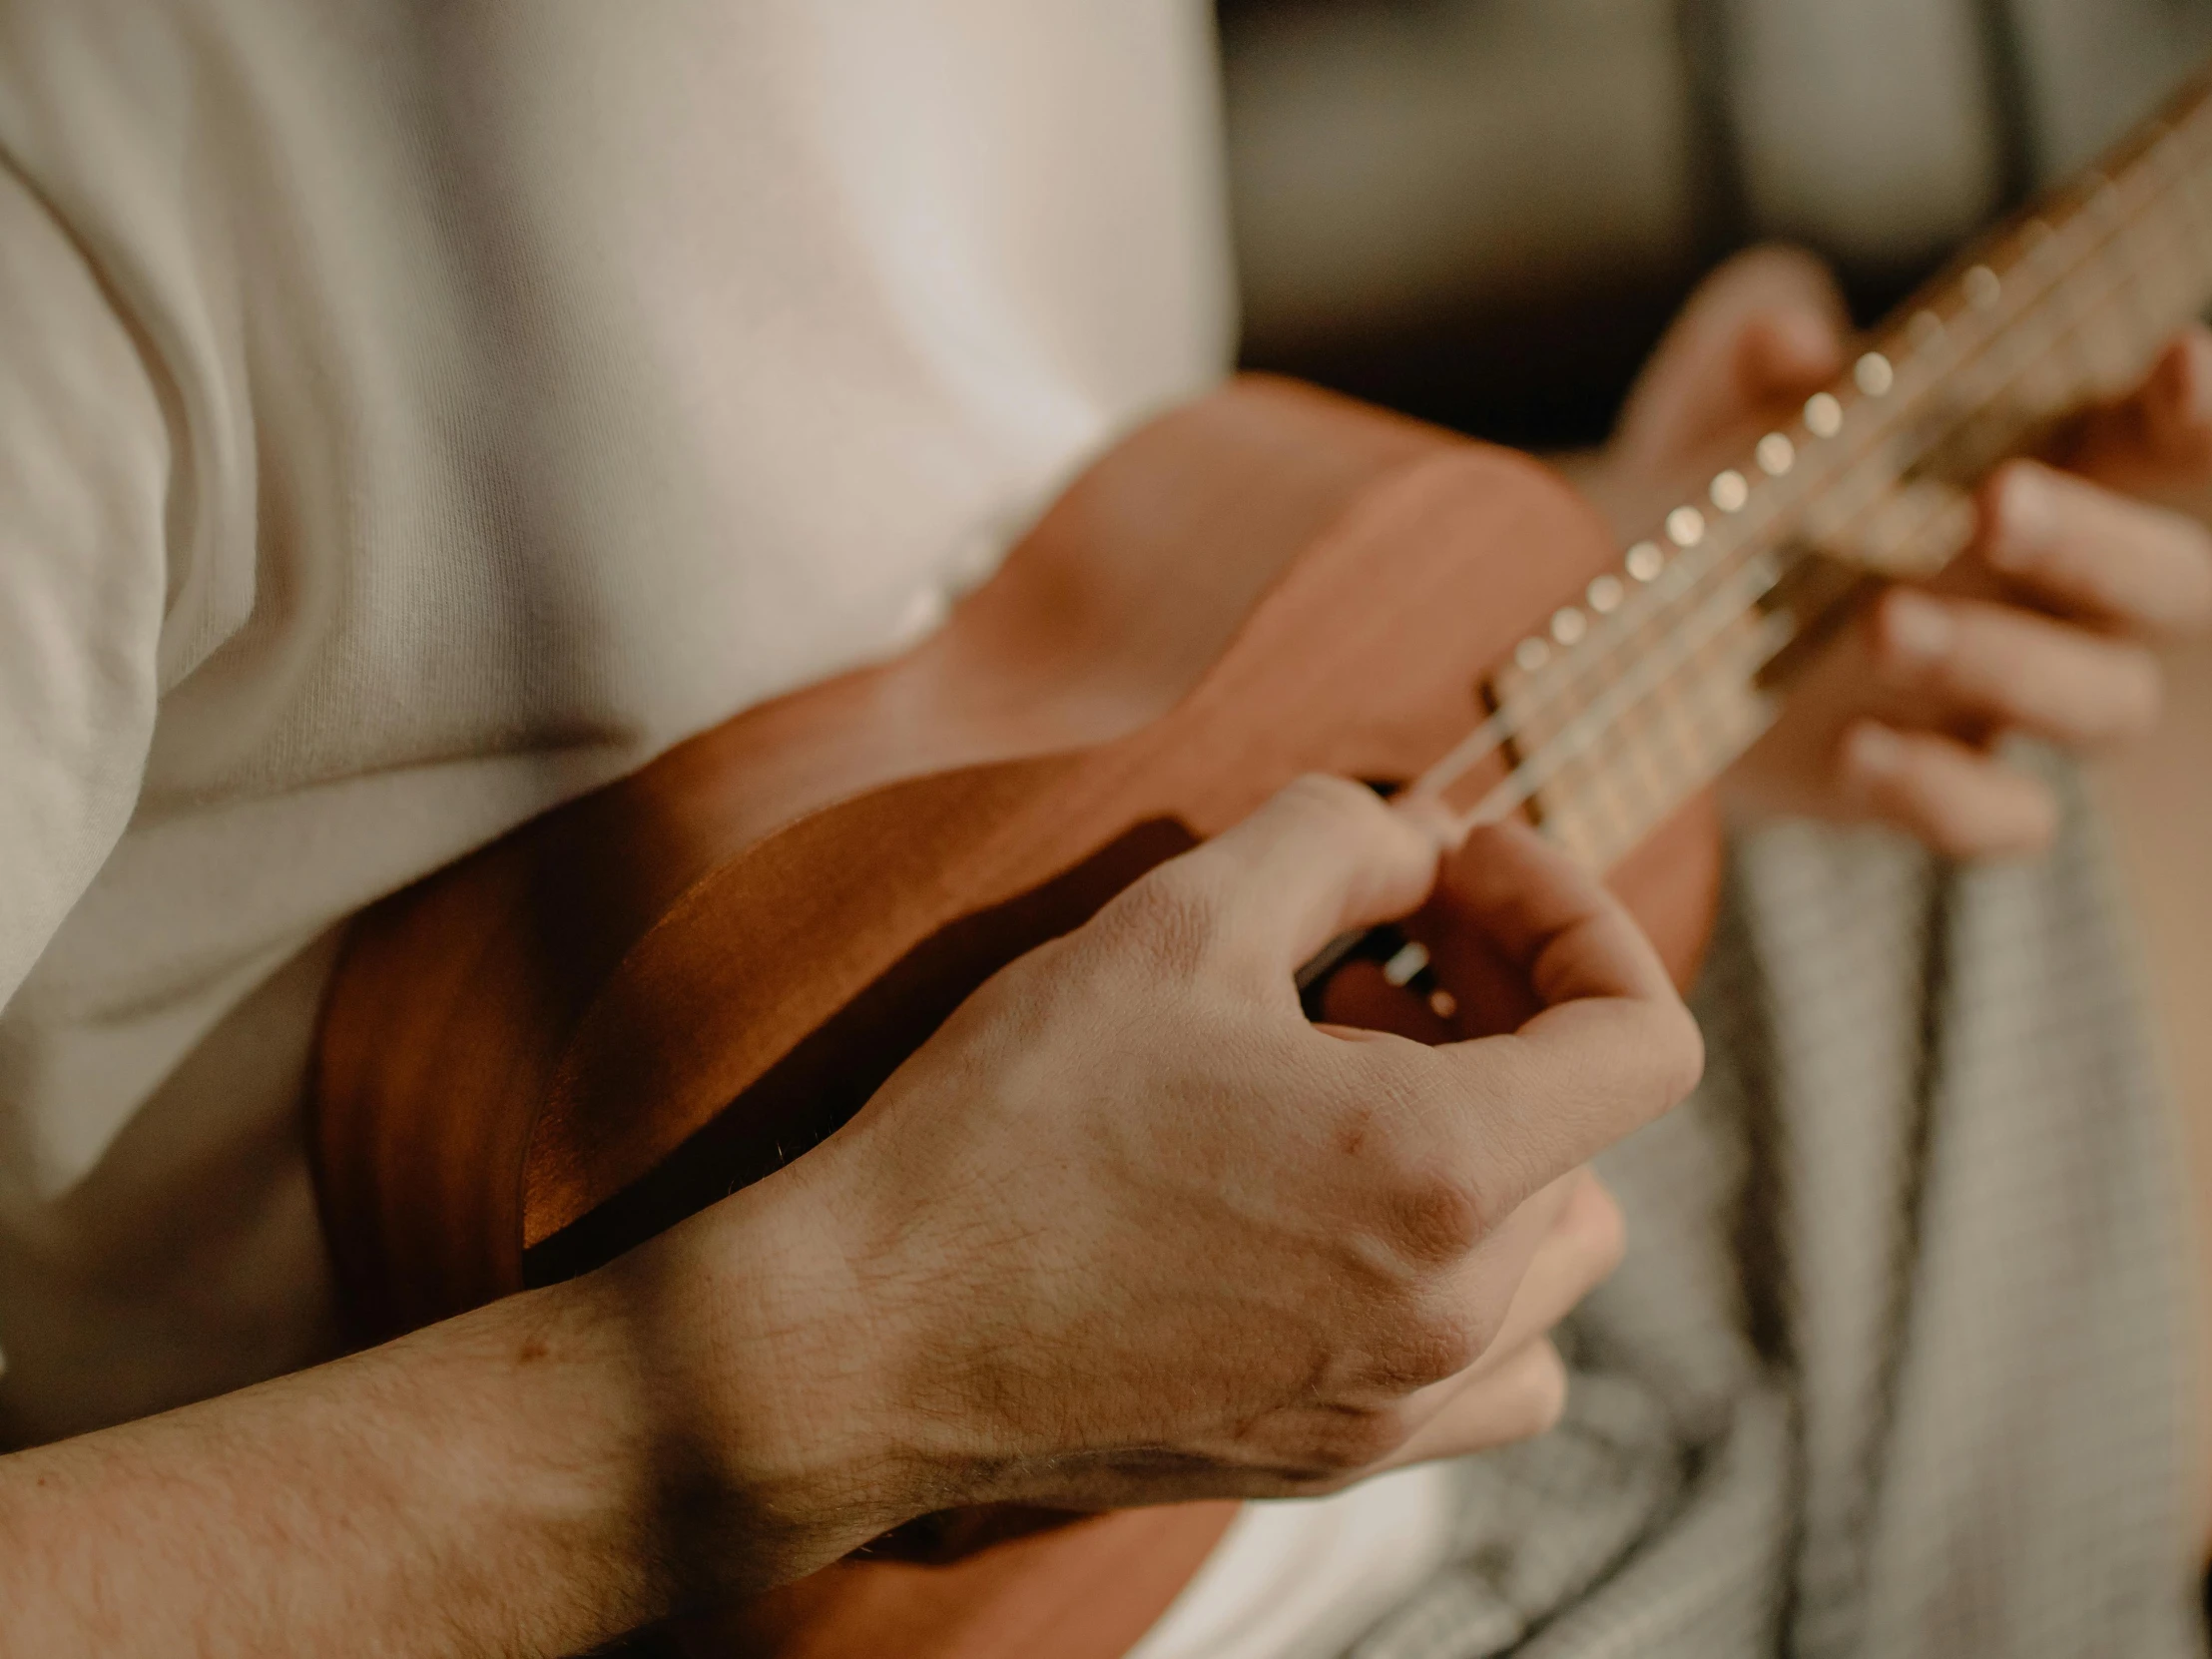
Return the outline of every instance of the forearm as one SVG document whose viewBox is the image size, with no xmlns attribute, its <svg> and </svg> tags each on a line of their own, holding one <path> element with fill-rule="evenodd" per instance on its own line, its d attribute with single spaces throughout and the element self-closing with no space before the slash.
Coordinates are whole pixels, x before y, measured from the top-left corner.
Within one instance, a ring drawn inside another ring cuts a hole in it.
<svg viewBox="0 0 2212 1659">
<path fill-rule="evenodd" d="M 585 1285 L 513 1299 L 359 1356 L 194 1406 L 0 1460 L 0 1655 L 75 1655 L 549 1654 L 573 1652 L 655 1616 L 675 1593 L 659 1528 L 664 1510 L 643 1391 L 617 1323 L 598 1316 L 599 1287 Z"/>
</svg>

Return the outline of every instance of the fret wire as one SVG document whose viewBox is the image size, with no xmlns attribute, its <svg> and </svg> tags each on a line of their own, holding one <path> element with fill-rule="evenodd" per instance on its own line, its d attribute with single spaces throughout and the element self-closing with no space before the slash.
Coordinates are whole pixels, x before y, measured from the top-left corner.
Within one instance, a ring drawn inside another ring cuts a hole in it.
<svg viewBox="0 0 2212 1659">
<path fill-rule="evenodd" d="M 1726 551 L 1742 552 L 1757 544 L 1759 533 L 1769 530 L 1807 497 L 1843 504 L 1828 510 L 1856 515 L 1866 509 L 1866 498 L 1887 488 L 1891 479 L 1865 470 L 1863 463 L 1879 445 L 1865 442 L 1848 454 L 1834 456 L 1825 468 L 1808 467 L 1788 492 L 1768 487 L 1766 510 L 1739 530 L 1724 521 L 1707 547 L 1681 556 L 1669 567 L 1669 577 L 1691 577 L 1686 591 L 1679 590 L 1672 598 L 1682 603 L 1695 596 L 1696 585 L 1721 571 L 1721 560 Z M 1559 669 L 1588 664 L 1606 654 L 1635 643 L 1637 635 L 1663 630 L 1669 619 L 1670 602 L 1648 603 L 1621 617 L 1596 640 L 1586 642 L 1584 651 L 1560 664 L 1543 682 L 1544 689 L 1563 685 Z M 1986 340 L 1976 349 L 1976 358 L 1987 351 Z"/>
<path fill-rule="evenodd" d="M 1864 463 L 1879 445 L 1865 445 L 1861 450 L 1830 470 L 1827 476 L 1813 481 L 1808 491 L 1831 503 L 1843 501 L 1843 508 L 1829 507 L 1829 517 L 1858 517 L 1867 509 L 1869 496 L 1878 495 L 1894 485 L 1894 477 L 1866 470 Z M 2057 276 L 2037 298 L 2047 300 L 2059 285 L 2089 268 L 2091 261 L 2085 257 Z M 1992 344 L 2009 336 L 2000 332 L 1994 339 L 1981 341 L 1966 368 L 1970 371 L 1992 366 L 1985 361 L 1991 354 Z M 2004 382 L 2000 380 L 1976 398 L 1975 402 L 1992 401 Z M 1757 523 L 1747 528 L 1758 531 L 1771 530 L 1771 523 Z M 1785 515 L 1779 506 L 1775 511 L 1763 516 L 1769 520 Z M 1746 544 L 1756 543 L 1757 535 L 1743 537 Z M 1897 422 L 1882 436 L 1894 436 Z M 1837 471 L 1855 474 L 1836 480 Z M 1909 471 L 1911 467 L 1900 467 L 1897 472 Z M 1918 409 L 1908 408 L 1907 413 L 1918 413 Z M 1952 422 L 1953 430 L 1963 422 Z M 2023 312 L 2033 306 L 2020 306 Z"/>
<path fill-rule="evenodd" d="M 1618 769 L 1609 774 L 1602 770 L 1603 756 L 1595 750 L 1579 759 L 1579 770 L 1596 778 L 1596 787 L 1605 791 L 1607 815 L 1620 825 L 1620 833 L 1631 833 L 1634 823 L 1679 797 L 1678 769 L 1684 761 L 1694 767 L 1698 762 L 1685 739 L 1681 715 L 1660 686 L 1654 695 L 1632 705 L 1614 725 L 1615 749 L 1633 753 L 1638 804 L 1633 806 L 1621 800 L 1622 782 Z M 1572 801 L 1574 779 L 1564 776 L 1556 781 L 1561 789 L 1545 792 L 1546 803 L 1564 791 Z M 1630 743 L 1625 723 L 1632 715 L 1641 729 L 1642 743 Z M 1623 662 L 1616 652 L 1610 655 L 1612 680 L 1618 683 Z M 1677 758 L 1671 771 L 1661 747 Z M 1589 698 L 1582 698 L 1577 713 L 1588 708 Z M 1584 778 L 1584 795 L 1592 785 Z"/>
<path fill-rule="evenodd" d="M 2050 300 L 2063 290 L 2071 297 L 2078 297 L 2080 273 L 2093 269 L 2112 270 L 2112 255 L 2127 237 L 2139 242 L 2144 224 L 2160 210 L 2180 203 L 2202 224 L 2204 212 L 2197 188 L 2202 173 L 2189 169 L 2179 182 L 2151 185 L 2139 206 L 2124 203 L 2118 223 L 2094 238 L 2089 254 L 2074 262 L 2070 269 L 2050 278 L 2042 292 L 2018 307 L 2024 316 L 2034 313 L 2038 302 Z M 1891 545 L 1904 546 L 1926 535 L 1955 504 L 1938 499 Z M 2135 288 L 2133 310 L 2139 317 L 2144 303 L 2135 282 L 2132 263 L 2122 263 L 2118 280 L 2105 283 L 2100 299 L 2106 300 L 2124 288 Z M 2005 329 L 2000 320 L 1992 322 L 1976 356 L 1992 356 L 1991 346 L 2019 336 L 2017 328 Z M 2080 323 L 2099 314 L 2094 308 L 2084 312 L 2077 307 L 2063 334 L 2071 336 L 2080 332 Z M 2146 325 L 2140 345 L 2131 341 L 2129 371 L 2135 371 L 2141 352 L 2154 342 Z M 2123 177 L 2125 181 L 2139 186 L 2156 172 L 2153 167 L 2130 167 Z M 2138 161 L 2148 159 L 2164 134 L 2154 133 L 2142 146 Z M 1992 398 L 2020 377 L 2016 369 L 1991 389 Z M 1875 479 L 1875 491 L 1894 495 L 1896 486 L 1892 479 Z M 2077 233 L 2086 205 L 2069 218 L 2065 229 Z M 2203 124 L 2196 114 L 2189 123 L 2167 132 L 2185 132 Z M 2185 299 L 2175 308 L 2184 315 L 2194 304 Z M 1862 458 L 1855 457 L 1851 465 L 1862 465 Z M 1906 360 L 1917 362 L 1918 354 Z M 2169 214 L 2167 224 L 2176 220 Z"/>
<path fill-rule="evenodd" d="M 1562 832 L 1559 838 L 1570 845 L 1577 839 L 1596 841 L 1606 834 L 1608 824 L 1624 822 L 1629 815 L 1610 790 L 1603 793 L 1594 805 L 1586 799 L 1577 803 L 1558 802 L 1561 818 L 1572 826 L 1573 833 Z M 1589 703 L 1585 696 L 1563 712 L 1569 722 Z M 1546 824 L 1553 822 L 1554 803 L 1548 798 L 1544 803 Z"/>
<path fill-rule="evenodd" d="M 2112 237 L 2098 243 L 2095 256 L 2099 269 L 2113 274 L 2109 305 L 2084 307 L 2089 323 L 2088 345 L 2089 371 L 2088 388 L 2093 398 L 2108 395 L 2108 388 L 2113 388 L 2121 370 L 2116 359 L 2125 355 L 2127 334 L 2122 308 L 2130 283 L 2124 261 L 2116 258 L 2120 228 L 2115 226 Z M 2099 195 L 2091 212 L 2103 212 L 2110 199 Z"/>
<path fill-rule="evenodd" d="M 2027 353 L 2031 362 L 2029 402 L 2056 401 L 2064 397 L 2069 372 L 2076 383 L 2085 383 L 2089 376 L 2086 364 L 2070 370 L 2055 349 L 2057 340 L 2066 336 L 2072 327 L 2068 315 L 2072 300 L 2071 286 L 2061 276 L 2054 278 L 2041 306 L 2035 308 L 2042 313 L 2043 349 Z M 2052 261 L 2063 255 L 2066 239 L 2076 234 L 2070 224 L 2065 230 L 2050 229 L 2046 240 L 2031 248 L 2030 260 Z M 2060 319 L 2055 330 L 2050 327 L 2050 316 Z"/>
<path fill-rule="evenodd" d="M 1949 508 L 1948 502 L 1938 500 L 1933 502 L 1920 516 L 1917 522 L 1908 529 L 1906 537 L 1901 539 L 1909 540 L 1923 533 L 1931 526 L 1940 519 Z"/>
<path fill-rule="evenodd" d="M 1694 770 L 1697 760 L 1685 732 L 1694 733 L 1684 720 L 1679 698 L 1671 694 L 1671 681 L 1662 681 L 1647 698 L 1630 700 L 1620 719 L 1607 723 L 1607 733 L 1617 750 L 1630 733 L 1625 721 L 1633 714 L 1645 740 L 1638 748 L 1642 810 L 1634 814 L 1619 811 L 1616 837 L 1634 838 L 1637 819 L 1648 818 L 1671 799 L 1679 799 L 1681 771 L 1685 766 Z M 1604 758 L 1601 745 L 1593 745 L 1578 763 L 1586 775 L 1580 787 L 1586 796 L 1593 776 L 1610 795 L 1618 793 L 1605 782 L 1612 776 L 1599 766 Z M 1571 795 L 1578 787 L 1571 771 L 1563 768 L 1554 785 Z"/>
<path fill-rule="evenodd" d="M 2138 307 L 2147 314 L 2138 318 L 2147 331 L 2152 318 L 2177 308 L 2187 281 L 2186 273 L 2179 268 L 2173 230 L 2179 214 L 2159 215 L 2145 214 L 2153 223 L 2135 226 L 2130 234 L 2138 279 L 2143 288 Z M 2123 189 L 2139 189 L 2148 183 L 2154 193 L 2145 202 L 2154 201 L 2157 184 L 2156 145 L 2146 154 L 2144 167 L 2130 172 L 2120 183 Z"/>
<path fill-rule="evenodd" d="M 1696 757 L 1692 775 L 1668 794 L 1641 793 L 1640 811 L 1622 818 L 1619 829 L 1588 861 L 1592 868 L 1605 869 L 1668 816 L 1711 771 L 1722 749 L 1733 748 L 1739 753 L 1773 722 L 1776 700 L 1758 691 L 1742 664 L 1725 655 L 1694 672 L 1685 671 L 1674 679 L 1688 679 L 1687 693 L 1676 697 L 1677 711 L 1706 745 Z M 1638 710 L 1633 705 L 1582 758 L 1580 765 L 1586 772 L 1610 763 L 1636 765 L 1639 750 L 1623 723 Z M 1570 812 L 1578 802 L 1573 792 L 1579 787 L 1571 767 L 1537 793 L 1548 802 L 1565 795 Z M 1728 636 L 1724 631 L 1712 649 L 1727 646 Z M 1751 714 L 1748 731 L 1740 717 L 1747 712 Z M 1613 740 L 1610 755 L 1604 747 L 1607 736 Z"/>
<path fill-rule="evenodd" d="M 2188 276 L 2180 264 L 2174 233 L 2180 210 L 2158 213 L 2159 183 L 2150 153 L 2146 152 L 2144 164 L 2117 183 L 2119 189 L 2139 199 L 2140 211 L 2131 211 L 2124 237 L 2131 256 L 2129 263 L 2134 279 L 2131 315 L 2136 335 L 2131 358 L 2139 359 L 2157 349 L 2161 332 L 2160 317 L 2187 311 Z"/>
<path fill-rule="evenodd" d="M 2212 279 L 2212 220 L 2208 220 L 2198 183 L 2199 171 L 2189 163 L 2187 139 L 2182 131 L 2168 127 L 2147 154 L 2149 171 L 2159 181 L 2159 190 L 2181 201 L 2181 211 L 2167 217 L 2167 231 L 2175 282 L 2174 309 L 2189 310 L 2198 308 L 2194 299 Z"/>
<path fill-rule="evenodd" d="M 1630 701 L 1609 729 L 1609 744 L 1596 745 L 1585 769 L 1595 771 L 1609 763 L 1614 776 L 1631 772 L 1636 783 L 1635 815 L 1619 836 L 1619 845 L 1633 844 L 1642 830 L 1662 819 L 1682 798 L 1681 767 L 1686 748 L 1683 735 L 1685 724 L 1695 727 L 1695 709 L 1684 710 L 1685 699 L 1671 695 Z M 1572 791 L 1577 782 L 1571 772 L 1563 772 L 1553 788 Z M 1667 680 L 1661 689 L 1672 690 L 1673 679 Z"/>
<path fill-rule="evenodd" d="M 2179 196 L 2186 205 L 2186 219 L 2195 229 L 2199 253 L 2198 270 L 2200 280 L 2212 275 L 2212 210 L 2208 210 L 2204 197 L 2202 159 L 2190 156 L 2190 133 L 2186 127 L 2171 128 L 2153 151 L 2153 165 L 2162 167 L 2168 178 L 2166 188 Z"/>
<path fill-rule="evenodd" d="M 1762 618 L 1739 644 L 1742 661 L 1723 657 L 1693 684 L 1690 701 L 1693 712 L 1702 707 L 1707 717 L 1703 724 L 1712 745 L 1704 778 L 1693 781 L 1693 789 L 1719 773 L 1734 755 L 1740 754 L 1771 726 L 1779 713 L 1780 700 L 1756 686 L 1757 663 L 1761 637 L 1770 629 L 1778 635 L 1791 630 L 1788 620 Z M 1685 789 L 1644 827 L 1647 830 L 1692 792 Z M 1626 854 L 1641 834 L 1625 838 L 1612 856 Z"/>
<path fill-rule="evenodd" d="M 1478 816 L 1462 821 L 1469 827 L 1490 820 L 1479 816 L 1503 803 L 1501 815 L 1522 806 L 1590 741 L 1590 736 L 1607 729 L 1625 705 L 1649 695 L 1715 632 L 1741 617 L 1745 609 L 1779 578 L 1771 567 L 1749 572 L 1763 587 L 1740 595 L 1727 586 L 1712 594 L 1695 615 L 1703 626 L 1700 631 L 1677 631 L 1669 636 L 1668 649 L 1638 660 L 1606 693 L 1591 701 L 1584 713 L 1523 759 L 1474 811 Z M 1442 798 L 1456 779 L 1441 775 L 1441 763 L 1422 775 L 1412 788 L 1421 793 Z M 1573 747 L 1563 752 L 1556 746 L 1572 734 Z"/>
<path fill-rule="evenodd" d="M 1565 741 L 1570 746 L 1564 754 L 1556 754 L 1550 744 L 1493 788 L 1475 807 L 1458 818 L 1463 831 L 1501 821 L 1532 799 L 1557 771 L 1612 728 L 1609 723 L 1616 710 L 1603 710 L 1603 719 L 1598 718 L 1606 700 L 1601 698 L 1586 718 L 1565 729 L 1554 743 Z M 1795 634 L 1786 616 L 1768 617 L 1760 626 L 1755 661 L 1771 661 Z M 1723 624 L 1741 619 L 1741 612 L 1723 618 Z M 1414 787 L 1430 794 L 1430 789 L 1425 780 Z"/>
<path fill-rule="evenodd" d="M 2188 223 L 2194 227 L 2199 277 L 2212 277 L 2212 207 L 2206 203 L 2207 169 L 2212 165 L 2212 126 L 2200 127 L 2184 123 L 2171 129 L 2162 147 L 2169 188 L 2185 203 Z"/>
<path fill-rule="evenodd" d="M 1662 694 L 1666 701 L 1675 740 L 1669 759 L 1668 785 L 1676 802 L 1687 797 L 1709 773 L 1713 736 L 1699 717 L 1701 689 L 1715 670 L 1714 653 L 1753 610 L 1751 604 L 1739 605 L 1732 616 L 1698 643 L 1678 670 L 1662 679 Z"/>
<path fill-rule="evenodd" d="M 2144 227 L 2141 217 L 2125 210 L 2126 181 L 2114 181 L 2112 186 L 2121 210 L 2121 220 L 2107 254 L 2122 275 L 2116 315 L 2120 325 L 2122 347 L 2120 372 L 2123 377 L 2148 347 L 2151 321 L 2143 259 Z M 2114 389 L 2125 391 L 2124 382 Z"/>
<path fill-rule="evenodd" d="M 1525 735 L 1531 717 L 1548 709 L 1565 688 L 1626 653 L 1610 648 L 1579 668 L 1572 681 L 1547 683 L 1545 695 L 1499 699 L 1499 704 L 1483 722 L 1428 769 L 1423 778 L 1437 781 L 1433 787 L 1440 793 L 1468 771 Z M 1666 611 L 1679 599 L 1694 592 L 1695 586 L 1679 563 L 1662 574 L 1656 586 L 1660 601 L 1646 614 L 1638 618 L 1616 644 L 1632 642 L 1642 633 L 1655 632 L 1664 637 Z M 1530 675 L 1529 684 L 1534 685 L 1539 677 Z"/>
<path fill-rule="evenodd" d="M 1470 828 L 1506 815 L 1546 786 L 1547 769 L 1542 764 L 1546 751 L 1538 750 L 1524 762 L 1524 768 L 1533 768 L 1539 775 L 1516 800 L 1508 788 L 1516 782 L 1514 774 L 1498 786 L 1466 822 Z M 1770 649 L 1754 657 L 1746 678 L 1755 681 L 1758 672 L 1777 658 L 1799 632 L 1793 620 L 1779 615 L 1768 619 L 1770 633 L 1776 636 Z M 1558 772 L 1582 748 L 1603 738 L 1603 729 L 1578 738 L 1577 750 L 1551 764 L 1547 772 Z M 1937 518 L 1943 509 L 1937 506 L 1923 515 L 1922 527 Z M 1709 634 L 1699 636 L 1688 651 L 1692 657 L 1707 641 Z M 1729 622 L 1741 619 L 1742 612 L 1722 618 L 1717 632 L 1724 631 Z M 1663 671 L 1663 681 L 1681 672 L 1678 664 Z M 1773 589 L 1779 580 L 1779 574 L 1758 590 L 1762 594 Z"/>
<path fill-rule="evenodd" d="M 1657 821 L 1669 804 L 1671 785 L 1663 769 L 1657 743 L 1661 722 L 1660 710 L 1645 704 L 1632 703 L 1615 725 L 1616 773 L 1623 767 L 1634 778 L 1636 819 L 1646 824 Z"/>
</svg>

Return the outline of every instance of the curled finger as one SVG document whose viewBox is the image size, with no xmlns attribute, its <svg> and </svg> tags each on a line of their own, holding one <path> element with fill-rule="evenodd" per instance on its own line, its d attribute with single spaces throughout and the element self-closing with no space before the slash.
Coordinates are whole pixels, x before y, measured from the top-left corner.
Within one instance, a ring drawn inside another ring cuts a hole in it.
<svg viewBox="0 0 2212 1659">
<path fill-rule="evenodd" d="M 1564 1411 L 1568 1388 L 1567 1373 L 1554 1344 L 1539 1336 L 1506 1353 L 1487 1371 L 1466 1374 L 1434 1385 L 1420 1404 L 1422 1420 L 1380 1467 L 1389 1468 L 1473 1453 L 1541 1435 L 1555 1425 Z"/>
<path fill-rule="evenodd" d="M 1476 928 L 1527 980 L 1546 1005 L 1583 998 L 1616 996 L 1663 1001 L 1676 1000 L 1671 979 L 1650 940 L 1602 883 L 1524 824 L 1512 821 L 1478 830 L 1443 864 L 1438 893 L 1458 923 Z"/>
<path fill-rule="evenodd" d="M 2008 588 L 2053 612 L 2123 630 L 2162 635 L 2191 633 L 2212 623 L 2212 532 L 2184 513 L 2126 497 L 2092 483 L 2023 460 L 2000 469 L 1983 492 L 1982 524 L 1975 550 L 1980 562 Z"/>
<path fill-rule="evenodd" d="M 1617 1202 L 1595 1174 L 1585 1166 L 1560 1182 L 1562 1202 L 1549 1214 L 1547 1226 L 1521 1271 L 1510 1305 L 1484 1351 L 1465 1371 L 1468 1376 L 1480 1375 L 1499 1364 L 1504 1357 L 1553 1329 L 1619 1266 L 1625 1246 L 1624 1222 Z M 1464 1272 L 1469 1278 L 1485 1274 L 1491 1267 L 1477 1257 Z"/>
<path fill-rule="evenodd" d="M 2140 736 L 2155 723 L 2161 699 L 2161 676 L 2156 658 L 2142 645 L 1997 603 L 1936 596 L 1902 587 L 1884 596 L 1871 618 L 1874 669 L 1916 726 L 1972 731 L 2017 729 L 2069 746 L 2088 747 Z"/>
<path fill-rule="evenodd" d="M 2080 423 L 2065 455 L 2069 467 L 2107 486 L 2131 493 L 2165 496 L 2195 489 L 2212 477 L 2212 333 L 2199 323 L 2167 345 L 2140 386 L 2118 402 L 2091 412 Z"/>
<path fill-rule="evenodd" d="M 1476 930 L 1533 991 L 1540 1008 L 1510 1033 L 1391 1054 L 1401 1098 L 1424 1105 L 1440 1147 L 1452 1147 L 1483 1214 L 1502 1218 L 1535 1192 L 1678 1102 L 1695 1083 L 1703 1066 L 1702 1040 L 1654 947 L 1618 900 L 1596 879 L 1523 824 L 1507 824 L 1479 831 L 1447 862 L 1438 887 L 1450 927 Z"/>
<path fill-rule="evenodd" d="M 1870 817 L 1914 835 L 1944 855 L 1956 858 L 2027 855 L 2047 847 L 2057 830 L 2057 806 L 2046 787 L 1986 754 L 1950 738 L 1924 732 L 1904 733 L 1870 721 L 1857 724 L 1847 733 L 1839 763 L 1846 791 Z"/>
</svg>

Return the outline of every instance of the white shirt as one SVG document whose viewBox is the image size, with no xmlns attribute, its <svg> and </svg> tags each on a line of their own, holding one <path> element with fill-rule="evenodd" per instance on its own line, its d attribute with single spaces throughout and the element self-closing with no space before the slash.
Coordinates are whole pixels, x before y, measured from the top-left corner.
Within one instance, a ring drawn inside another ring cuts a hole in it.
<svg viewBox="0 0 2212 1659">
<path fill-rule="evenodd" d="M 261 985 L 363 904 L 754 702 L 895 647 L 983 573 L 1072 474 L 1123 430 L 1222 376 L 1234 343 L 1209 19 L 1190 0 L 951 0 L 358 3 L 354 0 L 21 0 L 0 10 L 0 1438 L 53 1434 L 210 1392 L 317 1351 L 322 1274 L 291 1121 L 314 984 Z M 227 1016 L 253 1031 L 198 1060 Z"/>
<path fill-rule="evenodd" d="M 128 1417 L 312 1361 L 331 1345 L 328 1287 L 296 1125 L 300 1074 L 335 931 L 359 907 L 752 703 L 900 646 L 984 574 L 1063 483 L 1122 431 L 1221 377 L 1234 344 L 1208 15 L 1195 0 L 660 3 L 459 0 L 433 7 L 323 0 L 24 0 L 0 11 L 0 1442 L 48 1437 Z M 1147 1651 L 1212 1654 L 1230 1628 L 1277 1654 L 1287 1574 L 1345 1617 L 1330 1580 L 1375 1583 L 1375 1539 L 1401 1564 L 1405 1515 L 1373 1496 L 1252 1516 Z"/>
</svg>

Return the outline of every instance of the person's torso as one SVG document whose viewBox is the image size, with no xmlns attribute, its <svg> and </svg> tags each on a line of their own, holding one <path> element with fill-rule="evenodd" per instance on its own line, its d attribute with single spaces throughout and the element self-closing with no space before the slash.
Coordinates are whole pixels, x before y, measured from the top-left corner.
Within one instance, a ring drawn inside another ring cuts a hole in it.
<svg viewBox="0 0 2212 1659">
<path fill-rule="evenodd" d="M 53 1434 L 144 1410 L 295 1363 L 324 1340 L 319 1259 L 292 1107 L 326 946 L 300 954 L 359 906 L 752 703 L 898 646 L 983 573 L 1055 491 L 1115 434 L 1224 373 L 1232 344 L 1208 13 L 1184 0 L 1082 6 L 951 0 L 925 5 L 470 3 L 423 7 L 273 0 L 49 0 L 0 16 L 0 146 L 90 258 L 159 382 L 174 452 L 158 723 L 131 828 L 0 1019 L 0 1438 Z"/>
</svg>

